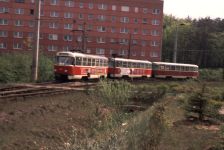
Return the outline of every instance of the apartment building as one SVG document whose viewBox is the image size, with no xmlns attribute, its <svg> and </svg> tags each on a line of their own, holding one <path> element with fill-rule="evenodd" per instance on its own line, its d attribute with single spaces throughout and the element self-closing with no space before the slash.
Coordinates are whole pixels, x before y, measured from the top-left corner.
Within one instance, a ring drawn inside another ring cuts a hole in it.
<svg viewBox="0 0 224 150">
<path fill-rule="evenodd" d="M 116 54 L 122 57 L 127 58 L 140 59 L 154 61 L 160 61 L 161 57 L 163 21 L 163 0 L 79 0 L 41 0 L 40 51 L 47 52 L 67 51 L 70 50 L 79 49 L 87 53 L 99 55 L 111 56 L 112 54 Z M 34 39 L 36 32 L 35 23 L 36 5 L 35 3 L 39 0 L 0 0 L 0 52 L 9 51 L 31 51 L 33 46 Z"/>
</svg>

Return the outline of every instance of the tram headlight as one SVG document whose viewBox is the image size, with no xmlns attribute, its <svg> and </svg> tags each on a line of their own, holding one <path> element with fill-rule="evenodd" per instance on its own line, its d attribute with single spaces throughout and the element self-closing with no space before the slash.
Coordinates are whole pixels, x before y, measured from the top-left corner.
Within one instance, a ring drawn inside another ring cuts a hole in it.
<svg viewBox="0 0 224 150">
<path fill-rule="evenodd" d="M 67 73 L 68 71 L 69 70 L 65 70 L 63 71 Z"/>
</svg>

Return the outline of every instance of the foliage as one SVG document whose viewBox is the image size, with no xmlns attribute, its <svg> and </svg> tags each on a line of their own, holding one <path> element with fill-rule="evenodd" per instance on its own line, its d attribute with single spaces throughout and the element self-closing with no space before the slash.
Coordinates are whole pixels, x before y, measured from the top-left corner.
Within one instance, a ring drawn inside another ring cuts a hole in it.
<svg viewBox="0 0 224 150">
<path fill-rule="evenodd" d="M 116 80 L 116 81 L 105 80 L 101 80 L 99 83 L 99 88 L 97 88 L 96 93 L 101 99 L 105 104 L 113 106 L 119 106 L 126 103 L 128 101 L 132 94 L 131 91 L 132 87 L 131 84 L 126 81 L 120 81 Z"/>
<path fill-rule="evenodd" d="M 203 120 L 206 112 L 206 108 L 208 101 L 208 99 L 205 94 L 205 87 L 203 84 L 202 90 L 199 92 L 194 92 L 189 98 L 186 106 L 185 109 L 187 113 L 187 115 L 192 114 L 196 114 L 198 115 L 198 119 L 201 121 Z"/>
<path fill-rule="evenodd" d="M 12 53 L 8 54 L 6 53 L 0 55 L 0 83 L 6 83 L 25 82 L 30 82 L 31 72 L 32 57 L 30 54 L 16 53 Z M 43 55 L 40 55 L 39 76 L 39 81 L 48 81 L 53 79 L 53 61 L 49 58 Z"/>
<path fill-rule="evenodd" d="M 219 81 L 223 80 L 223 75 L 224 71 L 223 73 L 224 70 L 220 68 L 221 69 L 203 69 L 199 70 L 199 75 L 200 73 L 199 77 L 200 79 L 210 81 Z"/>
<path fill-rule="evenodd" d="M 174 40 L 175 40 L 174 36 L 177 28 L 178 28 L 178 47 L 177 62 L 184 63 L 196 64 L 203 68 L 212 67 L 218 68 L 224 67 L 224 27 L 224 19 L 216 18 L 218 19 L 212 19 L 208 17 L 207 18 L 193 19 L 189 18 L 181 19 L 175 18 L 174 16 L 170 16 L 164 15 L 164 26 L 163 41 L 163 45 L 162 60 L 165 61 L 171 62 L 172 60 L 174 45 Z"/>
</svg>

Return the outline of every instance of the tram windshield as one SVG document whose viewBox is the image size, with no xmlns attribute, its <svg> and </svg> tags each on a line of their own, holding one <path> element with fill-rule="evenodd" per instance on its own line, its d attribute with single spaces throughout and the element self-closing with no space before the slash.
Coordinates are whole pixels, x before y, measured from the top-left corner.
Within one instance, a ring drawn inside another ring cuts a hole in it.
<svg viewBox="0 0 224 150">
<path fill-rule="evenodd" d="M 74 59 L 72 57 L 64 56 L 58 56 L 56 60 L 57 64 L 60 65 L 73 65 L 74 63 Z"/>
</svg>

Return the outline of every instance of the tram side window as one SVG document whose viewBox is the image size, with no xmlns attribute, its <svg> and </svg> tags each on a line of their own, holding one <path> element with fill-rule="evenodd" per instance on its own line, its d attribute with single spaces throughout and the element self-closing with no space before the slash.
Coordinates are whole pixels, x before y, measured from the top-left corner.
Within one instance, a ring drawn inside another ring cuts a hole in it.
<svg viewBox="0 0 224 150">
<path fill-rule="evenodd" d="M 180 66 L 176 66 L 176 71 L 180 71 Z"/>
<path fill-rule="evenodd" d="M 165 66 L 165 70 L 170 70 L 170 66 Z"/>
<path fill-rule="evenodd" d="M 132 66 L 132 62 L 128 62 L 128 68 L 131 68 Z"/>
<path fill-rule="evenodd" d="M 171 70 L 175 70 L 175 66 L 171 66 L 170 68 Z"/>
<path fill-rule="evenodd" d="M 146 68 L 150 69 L 154 66 L 152 64 L 146 64 Z M 154 67 L 157 71 L 158 67 L 156 64 Z"/>
<path fill-rule="evenodd" d="M 88 58 L 88 66 L 91 66 L 91 58 Z"/>
<path fill-rule="evenodd" d="M 160 67 L 160 70 L 164 70 L 165 68 L 164 64 L 163 66 L 162 64 Z"/>
<path fill-rule="evenodd" d="M 82 57 L 76 57 L 76 65 L 82 65 Z"/>
<path fill-rule="evenodd" d="M 145 68 L 145 64 L 144 63 L 140 63 L 140 68 Z"/>
<path fill-rule="evenodd" d="M 96 63 L 94 62 L 97 60 L 93 59 L 92 60 L 92 66 L 95 66 Z"/>
<path fill-rule="evenodd" d="M 100 59 L 100 63 L 99 66 L 103 66 L 104 63 L 102 59 Z"/>
<path fill-rule="evenodd" d="M 122 66 L 125 68 L 127 68 L 127 62 L 124 61 Z"/>
<path fill-rule="evenodd" d="M 189 71 L 189 67 L 187 65 L 186 70 L 187 71 Z"/>
<path fill-rule="evenodd" d="M 181 71 L 184 71 L 185 70 L 184 66 L 181 66 Z"/>
<path fill-rule="evenodd" d="M 122 62 L 121 61 L 117 61 L 116 64 L 117 67 L 122 67 Z"/>
<path fill-rule="evenodd" d="M 97 60 L 96 58 L 96 66 L 99 66 L 99 62 L 100 63 L 98 58 Z"/>
<path fill-rule="evenodd" d="M 105 67 L 108 66 L 108 61 L 106 60 L 104 60 L 104 65 Z"/>
<path fill-rule="evenodd" d="M 88 62 L 87 63 L 87 58 L 83 58 L 83 66 L 87 66 Z"/>
<path fill-rule="evenodd" d="M 132 63 L 132 66 L 133 68 L 137 68 L 137 64 L 136 63 Z"/>
</svg>

